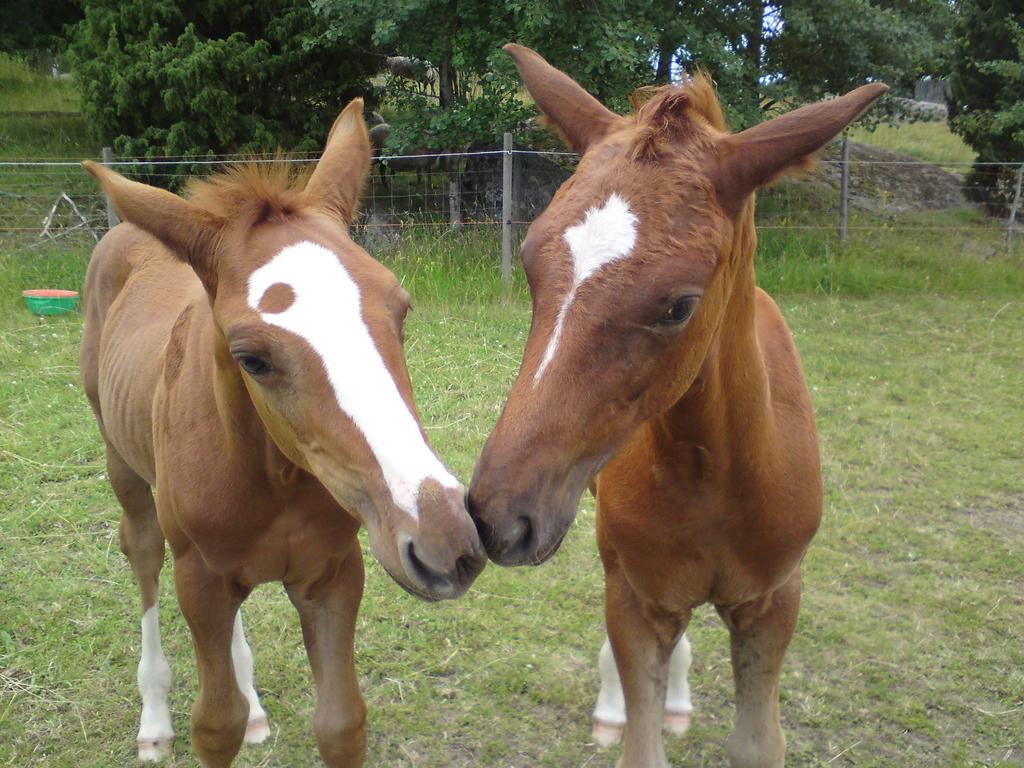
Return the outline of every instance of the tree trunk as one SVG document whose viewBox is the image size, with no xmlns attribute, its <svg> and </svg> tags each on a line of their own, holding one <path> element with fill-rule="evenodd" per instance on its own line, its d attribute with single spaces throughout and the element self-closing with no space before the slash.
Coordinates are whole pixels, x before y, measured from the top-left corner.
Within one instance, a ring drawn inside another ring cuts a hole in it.
<svg viewBox="0 0 1024 768">
<path fill-rule="evenodd" d="M 661 83 L 667 83 L 671 81 L 671 68 L 673 56 L 679 46 L 671 32 L 676 29 L 675 16 L 679 11 L 676 6 L 677 0 L 664 0 L 661 4 L 662 23 L 658 43 L 658 57 L 655 81 Z"/>
<path fill-rule="evenodd" d="M 750 25 L 747 40 L 746 52 L 748 85 L 757 103 L 760 104 L 760 78 L 762 67 L 762 53 L 765 0 L 748 0 L 748 7 L 750 15 L 749 21 Z"/>
<path fill-rule="evenodd" d="M 455 74 L 450 54 L 448 54 L 441 60 L 439 68 L 439 103 L 442 110 L 447 108 L 454 102 L 454 88 Z"/>
<path fill-rule="evenodd" d="M 457 74 L 453 65 L 453 41 L 457 35 L 459 26 L 458 0 L 449 0 L 447 7 L 448 22 L 451 26 L 447 33 L 444 43 L 443 53 L 439 67 L 439 84 L 438 96 L 440 109 L 448 109 L 454 105 L 458 96 L 457 87 Z"/>
<path fill-rule="evenodd" d="M 657 68 L 655 77 L 655 81 L 659 83 L 666 83 L 670 81 L 671 77 L 671 64 L 674 53 L 674 45 L 670 42 L 662 38 L 659 44 L 659 50 Z"/>
</svg>

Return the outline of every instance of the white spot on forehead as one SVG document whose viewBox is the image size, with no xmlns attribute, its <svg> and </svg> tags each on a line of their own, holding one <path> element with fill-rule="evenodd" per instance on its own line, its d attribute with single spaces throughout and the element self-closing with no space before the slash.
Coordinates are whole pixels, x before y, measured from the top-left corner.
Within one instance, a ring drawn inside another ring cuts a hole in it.
<svg viewBox="0 0 1024 768">
<path fill-rule="evenodd" d="M 534 387 L 538 383 L 554 356 L 560 341 L 566 316 L 578 289 L 584 282 L 606 265 L 629 255 L 635 244 L 638 219 L 631 211 L 627 202 L 616 193 L 612 193 L 603 207 L 588 209 L 582 222 L 567 229 L 564 234 L 573 260 L 574 280 L 561 305 L 553 332 L 534 378 Z"/>
<path fill-rule="evenodd" d="M 266 291 L 277 282 L 288 285 L 294 293 L 294 302 L 281 313 L 259 312 L 262 321 L 289 331 L 305 339 L 321 359 L 340 408 L 349 417 L 364 436 L 380 467 L 394 502 L 413 518 L 418 518 L 417 498 L 421 482 L 430 477 L 446 488 L 456 488 L 459 484 L 425 443 L 418 425 L 385 364 L 362 317 L 360 289 L 335 254 L 317 243 L 304 241 L 285 248 L 249 277 L 248 305 L 256 311 Z"/>
</svg>

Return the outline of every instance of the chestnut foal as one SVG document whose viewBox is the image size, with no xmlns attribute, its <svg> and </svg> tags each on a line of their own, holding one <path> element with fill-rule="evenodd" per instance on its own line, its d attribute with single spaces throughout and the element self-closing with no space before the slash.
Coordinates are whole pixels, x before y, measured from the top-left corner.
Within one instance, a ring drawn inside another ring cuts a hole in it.
<svg viewBox="0 0 1024 768">
<path fill-rule="evenodd" d="M 606 616 L 610 642 L 625 698 L 624 767 L 666 766 L 661 730 L 670 661 L 695 605 L 712 602 L 730 630 L 737 705 L 736 727 L 726 746 L 732 766 L 779 766 L 784 762 L 784 738 L 779 724 L 778 683 L 783 656 L 795 626 L 800 594 L 800 562 L 818 526 L 822 508 L 822 485 L 813 412 L 794 342 L 774 302 L 755 286 L 754 191 L 787 170 L 802 166 L 887 89 L 883 84 L 866 85 L 841 98 L 804 107 L 735 135 L 728 134 L 712 84 L 704 77 L 654 91 L 631 117 L 617 116 L 530 49 L 510 44 L 508 49 L 537 105 L 582 157 L 577 170 L 531 227 L 521 249 L 533 299 L 533 321 L 517 380 L 478 462 L 469 494 L 470 509 L 491 559 L 503 565 L 538 564 L 556 552 L 588 483 L 596 485 L 598 543 L 606 574 Z M 604 687 L 616 685 L 605 664 Z"/>
<path fill-rule="evenodd" d="M 105 441 L 110 481 L 122 507 L 121 540 L 142 594 L 142 656 L 137 677 L 143 703 L 138 741 L 140 759 L 157 760 L 169 754 L 173 732 L 166 698 L 172 677 L 160 643 L 156 603 L 165 537 L 172 547 L 177 598 L 192 631 L 199 671 L 199 692 L 192 711 L 192 743 L 204 766 L 228 766 L 244 741 L 262 741 L 269 729 L 253 685 L 252 656 L 243 633 L 239 607 L 257 584 L 280 580 L 298 611 L 318 694 L 314 726 L 322 758 L 328 766 L 360 766 L 365 752 L 365 706 L 360 696 L 353 658 L 353 633 L 363 587 L 363 562 L 356 531 L 365 524 L 371 547 L 389 574 L 408 591 L 427 600 L 459 597 L 487 562 L 464 504 L 464 488 L 434 455 L 418 423 L 403 353 L 402 327 L 410 300 L 392 273 L 350 240 L 348 229 L 372 155 L 359 99 L 338 116 L 323 155 L 308 179 L 292 178 L 283 164 L 241 166 L 193 186 L 189 200 L 127 179 L 101 166 L 86 162 L 125 219 L 96 246 L 86 280 L 86 317 L 81 359 L 83 382 Z"/>
</svg>

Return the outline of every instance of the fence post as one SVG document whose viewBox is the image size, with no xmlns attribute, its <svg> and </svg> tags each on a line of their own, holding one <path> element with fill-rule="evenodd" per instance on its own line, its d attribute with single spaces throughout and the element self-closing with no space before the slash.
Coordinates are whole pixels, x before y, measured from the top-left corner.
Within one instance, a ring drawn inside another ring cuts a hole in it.
<svg viewBox="0 0 1024 768">
<path fill-rule="evenodd" d="M 456 230 L 460 229 L 462 220 L 461 217 L 461 175 L 457 169 L 456 174 L 449 182 L 449 210 L 450 230 Z"/>
<path fill-rule="evenodd" d="M 1021 196 L 1022 190 L 1022 181 L 1024 181 L 1024 160 L 1018 166 L 1018 170 L 1016 175 L 1015 190 L 1007 221 L 1006 244 L 1007 256 L 1010 256 L 1012 252 L 1013 238 L 1016 225 L 1016 218 L 1020 209 Z"/>
<path fill-rule="evenodd" d="M 839 234 L 841 242 L 845 242 L 847 238 L 848 208 L 849 157 L 849 144 L 848 139 L 844 136 L 841 147 L 841 174 L 840 197 L 839 220 Z"/>
<path fill-rule="evenodd" d="M 512 259 L 512 194 L 513 148 L 512 133 L 505 132 L 503 140 L 502 191 L 502 246 L 501 279 L 503 290 L 507 290 L 510 283 Z"/>
<path fill-rule="evenodd" d="M 109 230 L 121 223 L 112 203 L 110 196 L 105 194 L 108 226 Z M 101 158 L 104 165 L 111 166 L 113 161 L 112 147 L 106 146 L 102 148 Z"/>
</svg>

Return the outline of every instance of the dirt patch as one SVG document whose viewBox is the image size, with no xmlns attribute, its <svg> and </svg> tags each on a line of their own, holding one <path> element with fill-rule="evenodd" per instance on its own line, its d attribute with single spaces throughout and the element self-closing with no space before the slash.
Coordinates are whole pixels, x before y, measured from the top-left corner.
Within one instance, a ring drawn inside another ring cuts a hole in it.
<svg viewBox="0 0 1024 768">
<path fill-rule="evenodd" d="M 1003 535 L 1024 538 L 1024 494 L 997 500 L 986 500 L 977 505 L 964 508 L 962 512 L 970 523 L 978 527 Z"/>
</svg>

